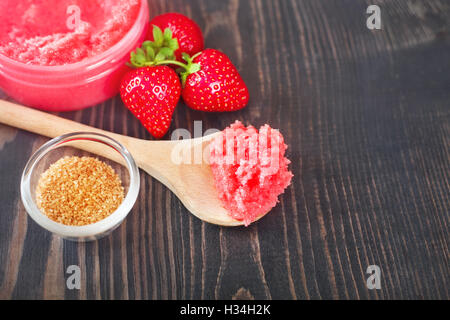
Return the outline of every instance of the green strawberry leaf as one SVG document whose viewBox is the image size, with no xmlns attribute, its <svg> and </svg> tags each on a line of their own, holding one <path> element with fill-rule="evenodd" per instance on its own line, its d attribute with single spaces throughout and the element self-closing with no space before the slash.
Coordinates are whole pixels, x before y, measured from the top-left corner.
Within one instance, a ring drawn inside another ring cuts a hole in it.
<svg viewBox="0 0 450 320">
<path fill-rule="evenodd" d="M 155 51 L 151 46 L 147 46 L 146 48 L 147 58 L 148 60 L 153 61 L 155 60 Z"/>
<path fill-rule="evenodd" d="M 136 51 L 137 56 L 141 56 L 145 57 L 145 53 L 143 49 L 141 48 L 137 48 Z"/>
<path fill-rule="evenodd" d="M 163 45 L 164 39 L 163 33 L 159 27 L 154 25 L 153 28 L 153 36 L 155 45 L 159 47 Z"/>
<path fill-rule="evenodd" d="M 165 59 L 169 59 L 173 57 L 174 55 L 174 50 L 168 47 L 164 47 L 160 49 L 159 53 L 162 53 L 164 55 Z"/>
<path fill-rule="evenodd" d="M 167 43 L 168 47 L 172 49 L 174 51 L 178 50 L 179 48 L 179 44 L 177 39 L 170 39 Z"/>
<path fill-rule="evenodd" d="M 144 49 L 147 47 L 150 47 L 148 46 L 153 47 L 153 42 L 151 41 L 147 40 L 143 42 L 141 47 Z"/>
<path fill-rule="evenodd" d="M 174 51 L 171 49 L 166 47 L 162 47 L 156 55 L 154 59 L 154 60 L 156 63 L 172 59 L 174 55 Z"/>
<path fill-rule="evenodd" d="M 190 63 L 192 61 L 190 55 L 184 52 L 182 54 L 182 58 L 188 63 Z"/>
<path fill-rule="evenodd" d="M 165 56 L 164 53 L 160 52 L 158 52 L 155 57 L 154 61 L 157 63 L 165 60 Z"/>
<path fill-rule="evenodd" d="M 188 69 L 189 74 L 192 74 L 197 72 L 201 70 L 201 68 L 200 64 L 194 64 L 196 63 L 192 64 L 191 64 Z"/>
<path fill-rule="evenodd" d="M 132 64 L 138 67 L 141 67 L 145 65 L 146 59 L 144 51 L 140 48 L 137 48 L 136 51 L 131 53 L 131 60 Z"/>
<path fill-rule="evenodd" d="M 171 40 L 172 40 L 173 36 L 173 34 L 170 28 L 166 28 L 164 31 L 164 41 L 167 42 Z"/>
</svg>

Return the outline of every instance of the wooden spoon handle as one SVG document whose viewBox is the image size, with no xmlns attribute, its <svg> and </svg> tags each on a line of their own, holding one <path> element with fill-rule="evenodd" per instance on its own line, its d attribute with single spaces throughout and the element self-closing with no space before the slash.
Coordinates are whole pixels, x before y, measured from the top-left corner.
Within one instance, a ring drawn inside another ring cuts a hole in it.
<svg viewBox="0 0 450 320">
<path fill-rule="evenodd" d="M 174 167 L 169 165 L 167 160 L 170 156 L 170 152 L 174 144 L 172 141 L 147 141 L 110 132 L 99 129 L 53 115 L 45 112 L 15 104 L 4 100 L 0 100 L 0 122 L 14 127 L 49 137 L 54 138 L 64 134 L 83 131 L 103 134 L 114 139 L 126 147 L 133 155 L 139 167 L 144 169 L 148 173 L 161 181 L 165 181 L 164 175 L 172 172 Z M 87 148 L 81 148 L 87 151 L 103 156 L 116 161 L 117 157 L 117 153 L 105 153 L 107 149 L 92 150 Z"/>
<path fill-rule="evenodd" d="M 2 100 L 0 100 L 0 123 L 4 124 L 52 138 L 65 134 L 75 132 L 93 132 L 103 134 L 112 138 L 125 146 L 133 154 L 143 142 L 138 139 L 109 132 L 66 119 L 44 112 Z M 110 159 L 121 163 L 121 159 L 116 152 L 103 148 L 96 148 L 95 150 L 91 144 L 84 146 L 80 143 L 79 148 L 83 149 L 90 152 Z"/>
<path fill-rule="evenodd" d="M 118 140 L 121 140 L 126 137 L 108 132 L 92 127 L 73 121 L 62 118 L 51 114 L 26 107 L 6 101 L 0 99 L 0 123 L 35 133 L 52 138 L 68 133 L 78 131 L 83 131 L 94 132 L 108 135 Z"/>
</svg>

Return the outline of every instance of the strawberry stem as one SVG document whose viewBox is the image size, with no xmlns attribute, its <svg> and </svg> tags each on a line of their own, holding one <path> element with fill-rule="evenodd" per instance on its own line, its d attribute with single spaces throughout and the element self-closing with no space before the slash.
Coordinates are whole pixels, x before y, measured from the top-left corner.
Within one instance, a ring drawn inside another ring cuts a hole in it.
<svg viewBox="0 0 450 320">
<path fill-rule="evenodd" d="M 185 64 L 181 62 L 174 60 L 165 60 L 158 62 L 152 65 L 158 66 L 161 65 L 168 65 L 173 64 L 171 65 L 176 65 L 184 69 L 186 69 L 188 68 L 187 64 Z"/>
<path fill-rule="evenodd" d="M 189 75 L 197 72 L 201 70 L 201 68 L 200 64 L 195 63 L 194 64 L 193 59 L 198 56 L 202 52 L 198 53 L 192 57 L 185 53 L 182 53 L 182 56 L 186 63 L 184 63 L 174 60 L 165 60 L 157 62 L 153 65 L 167 65 L 171 64 L 176 65 L 180 67 L 177 71 L 179 74 L 181 78 L 182 86 L 184 88 L 187 78 Z"/>
</svg>

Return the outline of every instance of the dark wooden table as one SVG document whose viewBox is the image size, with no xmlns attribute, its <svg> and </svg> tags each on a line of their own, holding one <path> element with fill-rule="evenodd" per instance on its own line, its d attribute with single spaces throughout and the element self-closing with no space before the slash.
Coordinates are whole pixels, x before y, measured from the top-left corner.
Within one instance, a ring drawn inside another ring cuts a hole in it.
<svg viewBox="0 0 450 320">
<path fill-rule="evenodd" d="M 151 16 L 177 10 L 194 18 L 204 30 L 207 47 L 217 48 L 227 53 L 239 69 L 251 92 L 251 102 L 245 110 L 226 114 L 210 114 L 192 111 L 181 103 L 176 110 L 171 130 L 183 128 L 193 131 L 194 120 L 202 121 L 203 129 L 214 128 L 222 129 L 237 119 L 256 126 L 268 123 L 282 132 L 288 144 L 295 179 L 270 214 L 248 228 L 224 228 L 202 222 L 190 214 L 170 191 L 160 183 L 143 173 L 140 197 L 134 209 L 123 224 L 109 236 L 97 242 L 72 243 L 53 236 L 28 218 L 20 199 L 19 180 L 27 158 L 48 139 L 0 124 L 0 298 L 27 299 L 232 299 L 449 299 L 449 223 L 450 201 L 449 181 L 450 87 L 450 2 L 445 0 L 416 1 L 410 0 L 383 1 L 251 0 L 234 1 L 186 0 L 150 0 Z M 116 97 L 93 108 L 59 115 L 110 131 L 148 139 L 152 138 Z M 382 30 L 370 30 L 366 27 L 367 7 L 375 3 L 381 8 Z M 81 271 L 81 290 L 69 290 L 66 285 L 69 265 L 78 265 Z M 368 265 L 378 265 L 381 271 L 381 289 L 368 289 Z"/>
</svg>

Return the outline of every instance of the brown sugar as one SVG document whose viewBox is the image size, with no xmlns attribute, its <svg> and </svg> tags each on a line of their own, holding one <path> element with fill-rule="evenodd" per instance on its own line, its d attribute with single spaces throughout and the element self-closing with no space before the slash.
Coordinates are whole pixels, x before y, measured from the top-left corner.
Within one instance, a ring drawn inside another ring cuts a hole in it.
<svg viewBox="0 0 450 320">
<path fill-rule="evenodd" d="M 124 200 L 124 190 L 120 178 L 111 166 L 98 159 L 90 157 L 67 157 L 62 158 L 50 166 L 40 177 L 36 191 L 36 198 L 37 204 L 41 211 L 54 221 L 67 225 L 80 226 L 95 223 L 105 218 L 115 211 Z"/>
</svg>

